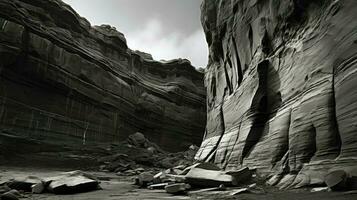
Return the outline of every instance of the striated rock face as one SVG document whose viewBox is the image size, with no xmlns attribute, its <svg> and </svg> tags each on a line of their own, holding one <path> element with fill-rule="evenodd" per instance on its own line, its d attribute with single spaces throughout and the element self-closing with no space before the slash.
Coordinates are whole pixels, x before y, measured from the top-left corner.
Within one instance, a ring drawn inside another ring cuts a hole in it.
<svg viewBox="0 0 357 200">
<path fill-rule="evenodd" d="M 189 61 L 180 59 L 163 63 L 152 60 L 151 55 L 139 51 L 135 52 L 128 49 L 124 35 L 107 25 L 91 27 L 88 21 L 82 18 L 71 8 L 59 0 L 0 0 L 0 128 L 4 133 L 67 144 L 84 144 L 116 142 L 138 131 L 143 133 L 151 140 L 165 149 L 173 151 L 184 149 L 191 143 L 200 144 L 205 126 L 205 94 L 203 82 L 203 74 L 196 71 Z"/>
<path fill-rule="evenodd" d="M 357 62 L 357 2 L 352 0 L 207 0 L 202 4 L 202 21 L 210 51 L 209 64 L 205 74 L 205 84 L 207 88 L 207 121 L 206 134 L 196 159 L 212 161 L 225 169 L 237 168 L 244 166 L 254 167 L 268 174 L 277 174 L 271 179 L 270 184 L 280 183 L 280 187 L 299 186 L 321 182 L 324 174 L 331 169 L 357 165 L 357 78 L 356 74 Z"/>
</svg>

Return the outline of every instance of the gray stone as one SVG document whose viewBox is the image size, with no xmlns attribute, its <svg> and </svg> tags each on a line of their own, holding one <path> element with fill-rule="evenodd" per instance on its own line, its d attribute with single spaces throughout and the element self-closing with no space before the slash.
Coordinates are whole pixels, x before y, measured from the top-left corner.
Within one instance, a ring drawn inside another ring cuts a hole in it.
<svg viewBox="0 0 357 200">
<path fill-rule="evenodd" d="M 35 194 L 39 194 L 43 193 L 44 189 L 45 191 L 45 187 L 43 183 L 44 182 L 39 182 L 41 183 L 37 183 L 31 186 L 31 192 Z"/>
<path fill-rule="evenodd" d="M 333 171 L 329 173 L 325 176 L 325 182 L 328 187 L 333 190 L 345 190 L 347 186 L 346 184 L 347 182 L 347 173 L 343 170 L 336 170 L 338 171 Z"/>
<path fill-rule="evenodd" d="M 187 190 L 191 188 L 192 187 L 188 184 L 182 183 L 175 183 L 177 184 L 172 184 L 165 186 L 165 190 L 167 193 L 174 194 L 179 194 L 187 192 L 185 191 Z"/>
<path fill-rule="evenodd" d="M 154 176 L 149 172 L 143 172 L 137 177 L 138 181 L 138 185 L 142 187 L 145 187 L 150 183 L 154 181 Z"/>
<path fill-rule="evenodd" d="M 209 170 L 198 168 L 192 168 L 185 177 L 187 182 L 193 186 L 206 187 L 217 187 L 222 184 L 228 186 L 232 185 L 233 177 L 229 175 L 222 171 Z"/>
<path fill-rule="evenodd" d="M 249 181 L 252 177 L 252 171 L 247 167 L 237 170 L 235 170 L 227 171 L 226 174 L 231 175 L 233 177 L 232 184 L 234 185 L 238 185 L 239 183 L 243 183 Z"/>
<path fill-rule="evenodd" d="M 85 173 L 81 171 L 73 171 L 71 172 L 62 173 L 62 174 L 58 176 L 46 178 L 44 182 L 48 184 L 47 189 L 49 191 L 56 194 L 72 194 L 86 192 L 95 190 L 99 189 L 99 180 L 93 176 L 87 173 Z"/>
<path fill-rule="evenodd" d="M 32 186 L 39 183 L 42 183 L 42 179 L 39 178 L 35 176 L 29 176 L 25 178 L 21 178 L 9 181 L 7 184 L 9 188 L 17 190 L 23 190 L 21 191 L 31 192 L 32 190 Z"/>
<path fill-rule="evenodd" d="M 14 190 L 11 190 L 1 195 L 0 194 L 1 200 L 18 200 L 21 196 L 21 195 L 18 191 L 13 189 Z"/>
</svg>

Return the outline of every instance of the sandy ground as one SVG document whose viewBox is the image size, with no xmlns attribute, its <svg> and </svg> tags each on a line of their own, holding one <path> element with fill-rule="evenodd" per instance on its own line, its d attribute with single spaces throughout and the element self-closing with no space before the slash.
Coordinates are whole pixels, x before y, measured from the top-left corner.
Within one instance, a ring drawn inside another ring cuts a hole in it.
<svg viewBox="0 0 357 200">
<path fill-rule="evenodd" d="M 136 186 L 132 184 L 131 177 L 119 177 L 112 173 L 97 172 L 88 171 L 101 179 L 101 184 L 102 190 L 99 190 L 91 192 L 72 195 L 65 195 L 43 194 L 36 195 L 32 194 L 25 194 L 23 199 L 36 200 L 123 200 L 130 200 L 169 199 L 228 199 L 251 200 L 313 200 L 317 199 L 328 200 L 353 200 L 357 199 L 357 194 L 350 194 L 339 192 L 324 192 L 312 193 L 307 190 L 283 191 L 270 191 L 266 193 L 258 194 L 242 194 L 232 197 L 224 197 L 220 191 L 220 193 L 214 192 L 208 192 L 202 195 L 180 196 L 174 196 L 166 193 L 162 190 L 154 190 L 140 189 Z M 3 167 L 0 167 L 0 182 L 6 181 L 12 178 L 23 177 L 30 175 L 42 177 L 48 177 L 67 170 L 32 168 Z"/>
</svg>

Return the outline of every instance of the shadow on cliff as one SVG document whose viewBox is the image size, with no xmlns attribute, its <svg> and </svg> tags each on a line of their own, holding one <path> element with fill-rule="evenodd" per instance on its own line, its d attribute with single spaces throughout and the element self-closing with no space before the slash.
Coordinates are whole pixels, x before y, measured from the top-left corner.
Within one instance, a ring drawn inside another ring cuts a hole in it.
<svg viewBox="0 0 357 200">
<path fill-rule="evenodd" d="M 257 69 L 258 76 L 259 82 L 258 88 L 253 98 L 250 110 L 250 114 L 252 118 L 252 126 L 250 131 L 247 137 L 242 153 L 241 162 L 243 162 L 243 159 L 248 156 L 252 149 L 257 144 L 264 134 L 264 128 L 269 129 L 269 124 L 267 124 L 268 120 L 276 115 L 277 110 L 282 104 L 281 94 L 279 90 L 280 86 L 280 79 L 278 74 L 276 70 L 270 64 L 268 60 L 264 60 L 258 64 Z"/>
</svg>

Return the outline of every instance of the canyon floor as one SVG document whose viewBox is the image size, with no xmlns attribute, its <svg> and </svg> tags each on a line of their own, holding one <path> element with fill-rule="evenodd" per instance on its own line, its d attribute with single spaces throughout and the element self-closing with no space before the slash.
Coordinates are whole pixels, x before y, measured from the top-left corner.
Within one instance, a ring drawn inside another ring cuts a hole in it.
<svg viewBox="0 0 357 200">
<path fill-rule="evenodd" d="M 262 200 L 287 200 L 285 199 L 294 200 L 323 199 L 330 200 L 346 200 L 357 199 L 357 194 L 346 193 L 342 192 L 319 192 L 313 193 L 309 192 L 309 189 L 304 189 L 284 191 L 279 191 L 274 188 L 263 188 L 267 193 L 259 194 L 246 193 L 228 197 L 223 195 L 218 192 L 207 192 L 199 195 L 181 196 L 175 196 L 168 194 L 163 190 L 155 190 L 141 189 L 134 185 L 132 180 L 135 176 L 118 176 L 114 173 L 91 171 L 87 171 L 101 179 L 101 185 L 102 190 L 98 190 L 90 192 L 71 195 L 39 194 L 24 194 L 22 199 L 35 200 L 116 200 L 125 199 L 132 200 L 141 199 L 145 200 L 150 199 L 221 199 Z M 5 181 L 12 178 L 23 177 L 30 175 L 42 177 L 47 177 L 60 172 L 73 170 L 72 168 L 64 169 L 29 167 L 22 167 L 0 166 L 0 182 Z"/>
</svg>

